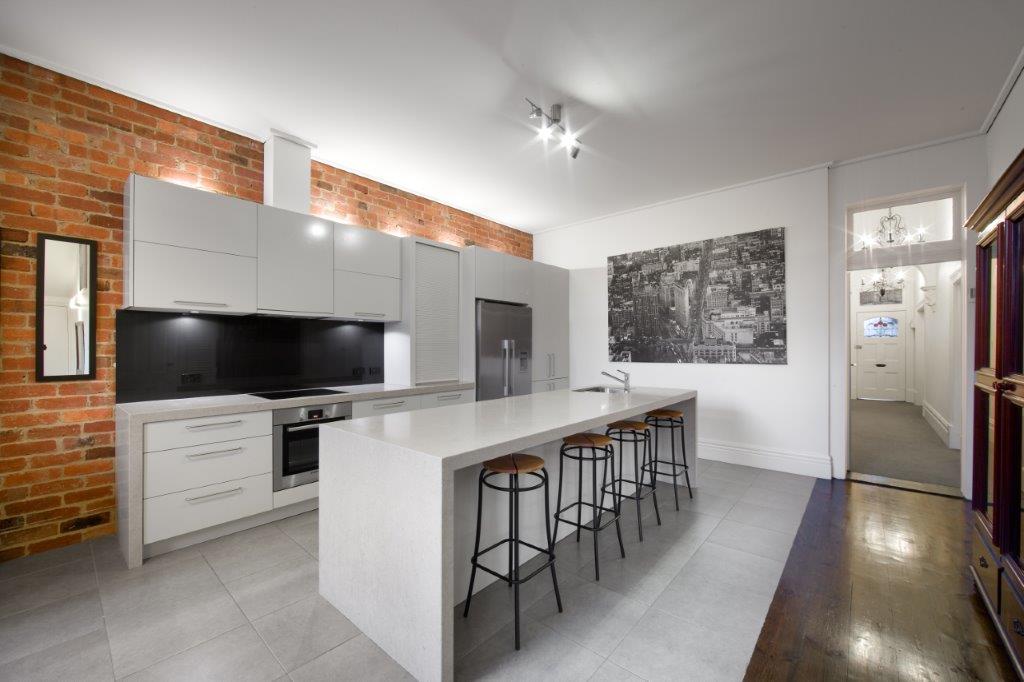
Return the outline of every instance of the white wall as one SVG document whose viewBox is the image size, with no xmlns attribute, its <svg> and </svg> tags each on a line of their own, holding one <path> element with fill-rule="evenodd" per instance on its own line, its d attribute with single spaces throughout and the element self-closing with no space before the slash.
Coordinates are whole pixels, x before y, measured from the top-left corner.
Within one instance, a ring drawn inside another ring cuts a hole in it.
<svg viewBox="0 0 1024 682">
<path fill-rule="evenodd" d="M 848 462 L 848 425 L 845 402 L 849 393 L 846 324 L 846 211 L 849 206 L 874 199 L 952 186 L 961 187 L 963 212 L 968 212 L 978 205 L 988 188 L 988 162 L 985 136 L 977 136 L 965 139 L 832 167 L 829 176 L 829 262 L 828 283 L 829 295 L 830 411 L 830 450 L 834 477 L 845 478 Z M 965 357 L 973 357 L 973 336 L 966 333 L 974 324 L 973 301 L 964 301 L 964 323 L 961 329 L 960 347 Z M 963 248 L 965 263 L 963 277 L 966 282 L 974 281 L 974 233 L 967 233 Z M 960 490 L 969 498 L 971 481 L 970 458 L 971 446 L 969 439 L 964 442 Z M 968 386 L 974 381 L 969 364 L 965 361 L 961 378 Z M 970 403 L 960 396 L 964 424 L 970 422 Z M 965 215 L 955 216 L 954 224 L 962 225 Z"/>
<path fill-rule="evenodd" d="M 684 386 L 699 391 L 700 456 L 825 477 L 830 476 L 827 391 L 828 387 L 827 320 L 827 171 L 823 168 L 620 214 L 539 234 L 534 239 L 534 259 L 575 270 L 571 276 L 571 380 L 574 387 L 606 382 L 599 371 L 615 367 L 631 372 L 635 386 Z M 788 348 L 789 364 L 782 366 L 610 363 L 607 359 L 607 294 L 606 265 L 608 256 L 771 227 L 786 226 Z"/>
<path fill-rule="evenodd" d="M 995 182 L 1024 147 L 1024 77 L 1018 77 L 1016 84 L 1004 104 L 986 136 L 986 143 L 988 155 L 988 174 L 989 186 Z"/>
</svg>

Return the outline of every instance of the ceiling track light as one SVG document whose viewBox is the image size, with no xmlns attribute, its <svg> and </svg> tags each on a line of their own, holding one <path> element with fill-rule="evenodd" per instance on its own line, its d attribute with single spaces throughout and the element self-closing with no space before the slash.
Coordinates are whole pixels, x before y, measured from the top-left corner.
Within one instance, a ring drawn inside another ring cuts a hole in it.
<svg viewBox="0 0 1024 682">
<path fill-rule="evenodd" d="M 540 125 L 538 129 L 538 137 L 544 141 L 550 140 L 554 134 L 559 133 L 561 146 L 567 149 L 570 158 L 576 159 L 580 151 L 580 140 L 562 124 L 562 104 L 555 104 L 550 107 L 550 113 L 545 113 L 541 107 L 529 99 L 525 98 L 530 107 L 529 119 L 540 120 Z"/>
</svg>

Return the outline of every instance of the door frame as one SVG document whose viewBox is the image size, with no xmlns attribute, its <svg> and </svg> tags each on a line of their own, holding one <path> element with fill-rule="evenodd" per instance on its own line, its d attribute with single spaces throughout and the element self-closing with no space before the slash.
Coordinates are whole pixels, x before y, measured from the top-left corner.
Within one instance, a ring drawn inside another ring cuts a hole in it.
<svg viewBox="0 0 1024 682">
<path fill-rule="evenodd" d="M 843 353 L 832 366 L 842 365 L 842 374 L 836 375 L 844 400 L 835 402 L 830 408 L 832 424 L 841 425 L 843 436 L 833 457 L 833 477 L 848 478 L 850 474 L 850 397 L 851 342 L 850 304 L 851 290 L 849 272 L 859 270 L 889 267 L 904 267 L 945 262 L 959 262 L 962 275 L 968 276 L 968 282 L 973 281 L 973 259 L 976 234 L 963 230 L 966 185 L 956 185 L 900 194 L 848 204 L 845 208 L 842 305 Z M 921 244 L 911 249 L 879 249 L 869 253 L 853 251 L 853 214 L 895 205 L 937 200 L 953 198 L 953 240 Z M 959 375 L 961 425 L 973 417 L 973 403 L 968 406 L 966 396 L 974 394 L 967 389 L 973 386 L 973 362 L 969 362 L 968 353 L 973 354 L 973 329 L 967 330 L 972 317 L 973 287 L 961 287 L 961 314 Z M 972 497 L 973 474 L 972 444 L 967 429 L 960 428 L 960 492 L 967 500 Z"/>
</svg>

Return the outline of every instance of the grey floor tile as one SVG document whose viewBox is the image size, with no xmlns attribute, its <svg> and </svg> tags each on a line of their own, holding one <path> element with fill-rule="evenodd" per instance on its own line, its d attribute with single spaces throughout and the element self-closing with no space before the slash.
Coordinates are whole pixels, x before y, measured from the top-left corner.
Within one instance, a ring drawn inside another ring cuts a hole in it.
<svg viewBox="0 0 1024 682">
<path fill-rule="evenodd" d="M 100 593 L 105 613 L 110 618 L 126 612 L 174 602 L 196 594 L 222 590 L 221 582 L 202 556 L 197 553 L 189 559 L 172 563 L 161 563 L 147 564 L 115 579 L 105 579 L 100 582 Z"/>
<path fill-rule="evenodd" d="M 279 528 L 314 558 L 318 558 L 318 515 L 316 510 L 282 520 L 276 523 Z"/>
<path fill-rule="evenodd" d="M 727 519 L 723 519 L 709 537 L 707 541 L 740 550 L 779 561 L 785 562 L 795 537 L 794 533 L 785 533 L 752 526 Z"/>
<path fill-rule="evenodd" d="M 0 619 L 0 664 L 11 662 L 56 646 L 68 641 L 102 629 L 104 624 L 102 610 L 98 593 L 96 590 Z"/>
<path fill-rule="evenodd" d="M 724 518 L 750 525 L 786 533 L 796 533 L 800 526 L 803 516 L 803 509 L 782 509 L 766 507 L 745 502 L 737 502 Z"/>
<path fill-rule="evenodd" d="M 709 542 L 701 546 L 685 565 L 679 576 L 679 580 L 690 579 L 729 585 L 753 593 L 773 596 L 785 563 Z"/>
<path fill-rule="evenodd" d="M 308 558 L 307 552 L 279 528 L 273 524 L 267 524 L 198 545 L 198 549 L 208 561 L 221 580 L 225 583 L 250 574 L 258 572 L 280 563 L 301 558 Z"/>
<path fill-rule="evenodd" d="M 755 641 L 736 633 L 726 637 L 696 624 L 681 620 L 653 608 L 647 613 L 610 656 L 609 661 L 644 679 L 653 681 L 689 679 L 698 680 L 742 680 Z"/>
<path fill-rule="evenodd" d="M 763 470 L 757 468 L 723 462 L 714 461 L 703 466 L 702 473 L 710 475 L 715 477 L 740 483 L 753 483 L 759 476 Z"/>
<path fill-rule="evenodd" d="M 116 677 L 122 677 L 146 668 L 168 657 L 234 629 L 246 623 L 245 617 L 225 588 L 219 585 L 215 588 L 199 590 L 182 597 L 148 602 L 145 607 L 129 608 L 106 614 L 107 629 Z"/>
<path fill-rule="evenodd" d="M 95 590 L 97 586 L 96 576 L 92 557 L 85 558 L 54 566 L 0 581 L 0 604 L 3 604 L 3 614 L 9 615 L 34 608 L 79 594 Z"/>
<path fill-rule="evenodd" d="M 723 518 L 736 503 L 736 498 L 716 495 L 710 490 L 698 487 L 693 490 L 693 499 L 681 493 L 679 501 L 681 509 Z"/>
<path fill-rule="evenodd" d="M 788 511 L 798 511 L 802 513 L 805 508 L 810 495 L 810 489 L 804 492 L 782 491 L 766 488 L 751 486 L 740 499 L 741 502 L 767 508 Z"/>
<path fill-rule="evenodd" d="M 627 547 L 627 555 L 625 559 L 620 558 L 618 554 L 602 556 L 600 568 L 600 586 L 649 605 L 653 602 L 687 561 L 690 555 L 669 543 L 658 543 L 648 539 L 648 541 Z M 578 576 L 587 579 L 593 579 L 593 564 L 586 564 L 577 572 Z"/>
<path fill-rule="evenodd" d="M 609 661 L 605 661 L 590 679 L 590 682 L 642 682 L 642 679 Z"/>
<path fill-rule="evenodd" d="M 251 625 L 246 624 L 161 661 L 124 679 L 135 681 L 162 681 L 173 682 L 178 680 L 207 681 L 235 680 L 249 682 L 272 681 L 278 679 L 285 672 Z"/>
<path fill-rule="evenodd" d="M 588 680 L 597 670 L 603 662 L 603 657 L 583 647 L 537 621 L 525 620 L 521 624 L 521 650 L 515 651 L 513 626 L 509 624 L 466 656 L 456 662 L 455 678 L 464 680 Z"/>
<path fill-rule="evenodd" d="M 701 476 L 698 482 L 699 489 L 709 492 L 717 496 L 733 500 L 738 500 L 751 487 L 750 483 L 732 481 L 715 476 L 712 472 Z"/>
<path fill-rule="evenodd" d="M 647 605 L 605 588 L 596 583 L 582 580 L 570 575 L 560 585 L 564 612 L 559 612 L 554 600 L 544 600 L 536 603 L 526 612 L 526 616 L 542 623 L 587 648 L 606 657 L 647 610 Z"/>
<path fill-rule="evenodd" d="M 71 562 L 90 558 L 91 554 L 90 543 L 78 543 L 38 554 L 31 555 L 6 562 L 0 563 L 0 580 L 5 580 Z"/>
<path fill-rule="evenodd" d="M 768 470 L 763 470 L 752 484 L 753 487 L 765 488 L 784 492 L 803 493 L 809 493 L 813 488 L 817 479 L 813 477 Z"/>
<path fill-rule="evenodd" d="M 358 635 L 294 671 L 290 676 L 294 682 L 335 682 L 372 680 L 382 682 L 414 679 L 405 670 L 364 635 Z"/>
<path fill-rule="evenodd" d="M 729 581 L 715 581 L 714 576 L 691 574 L 684 568 L 654 602 L 653 608 L 667 613 L 687 622 L 704 627 L 715 633 L 741 632 L 754 637 L 759 633 L 772 599 L 772 595 L 746 590 Z"/>
<path fill-rule="evenodd" d="M 259 572 L 225 583 L 226 587 L 247 617 L 253 620 L 317 593 L 318 587 L 318 564 L 304 553 L 302 557 L 274 565 Z"/>
<path fill-rule="evenodd" d="M 193 546 L 156 556 L 145 560 L 141 566 L 133 569 L 128 569 L 115 536 L 107 535 L 92 541 L 93 553 L 98 578 L 101 584 L 119 580 L 123 578 L 138 578 L 139 575 L 162 570 L 164 567 L 197 558 L 202 556 L 197 547 Z"/>
<path fill-rule="evenodd" d="M 80 636 L 59 643 L 38 652 L 0 666 L 0 680 L 16 680 L 20 682 L 50 682 L 56 680 L 74 680 L 78 682 L 98 682 L 114 679 L 106 633 L 102 627 Z"/>
<path fill-rule="evenodd" d="M 359 629 L 319 595 L 313 595 L 253 621 L 254 626 L 286 671 L 291 671 L 310 661 L 360 633 Z"/>
</svg>

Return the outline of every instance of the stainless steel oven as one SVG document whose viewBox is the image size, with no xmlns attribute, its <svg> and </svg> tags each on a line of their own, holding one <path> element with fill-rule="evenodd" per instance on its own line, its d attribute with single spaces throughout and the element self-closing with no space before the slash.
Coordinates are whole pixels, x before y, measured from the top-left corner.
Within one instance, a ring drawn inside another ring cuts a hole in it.
<svg viewBox="0 0 1024 682">
<path fill-rule="evenodd" d="M 278 491 L 317 481 L 319 476 L 319 428 L 322 424 L 351 418 L 352 412 L 351 402 L 273 410 L 273 461 L 274 467 L 273 490 Z"/>
</svg>

